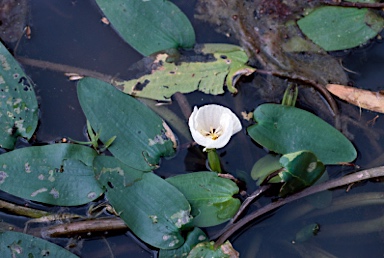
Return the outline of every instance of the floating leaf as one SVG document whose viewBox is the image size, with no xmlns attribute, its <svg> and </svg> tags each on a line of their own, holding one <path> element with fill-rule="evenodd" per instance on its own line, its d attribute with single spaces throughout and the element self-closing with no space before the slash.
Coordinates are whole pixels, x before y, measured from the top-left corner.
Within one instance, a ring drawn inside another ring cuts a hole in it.
<svg viewBox="0 0 384 258">
<path fill-rule="evenodd" d="M 377 35 L 382 29 L 384 25 L 384 20 L 373 12 L 365 8 L 361 9 L 326 6 L 322 6 L 317 8 L 307 16 L 301 19 L 297 22 L 303 33 L 315 43 L 327 51 L 341 50 L 356 47 L 366 42 Z"/>
<path fill-rule="evenodd" d="M 104 156 L 97 156 L 94 161 L 94 166 L 97 180 L 106 190 L 106 196 L 113 207 L 128 226 L 140 239 L 149 244 L 158 248 L 165 249 L 172 249 L 180 247 L 184 242 L 183 238 L 180 231 L 189 225 L 192 219 L 190 215 L 190 205 L 184 196 L 173 186 L 153 173 L 145 173 L 126 165 L 115 158 Z"/>
<path fill-rule="evenodd" d="M 5 232 L 0 232 L 0 257 L 33 257 L 37 258 L 42 257 L 69 258 L 74 258 L 78 257 L 67 250 L 59 246 L 42 239 L 18 232 L 7 231 Z"/>
<path fill-rule="evenodd" d="M 169 1 L 163 0 L 132 1 L 120 0 L 108 1 L 110 0 L 96 0 L 98 5 L 121 37 L 140 53 L 146 56 L 159 51 L 174 48 L 192 48 L 195 42 L 195 36 L 193 28 L 188 19 L 180 10 L 179 8 Z"/>
<path fill-rule="evenodd" d="M 261 158 L 256 162 L 252 168 L 251 173 L 252 179 L 257 180 L 257 185 L 260 186 L 269 175 L 274 172 L 282 168 L 282 166 L 279 161 L 280 160 L 280 156 L 269 154 L 267 154 L 267 155 Z"/>
<path fill-rule="evenodd" d="M 296 233 L 295 241 L 300 243 L 308 240 L 314 236 L 319 232 L 320 228 L 320 227 L 317 223 L 313 223 L 305 226 Z"/>
<path fill-rule="evenodd" d="M 280 162 L 284 169 L 279 175 L 285 183 L 280 190 L 280 196 L 285 196 L 288 194 L 294 193 L 314 184 L 322 175 L 325 170 L 325 166 L 322 162 L 318 161 L 317 157 L 311 152 L 307 151 L 298 151 L 298 152 L 286 154 L 280 158 Z"/>
<path fill-rule="evenodd" d="M 171 130 L 162 119 L 146 106 L 135 99 L 119 91 L 109 84 L 93 78 L 83 78 L 78 85 L 78 97 L 82 108 L 87 118 L 95 131 L 100 133 L 100 140 L 104 143 L 114 136 L 117 137 L 108 149 L 114 156 L 130 166 L 137 169 L 145 171 L 149 171 L 156 167 L 159 161 L 160 157 L 174 155 L 175 139 Z"/>
<path fill-rule="evenodd" d="M 200 257 L 219 258 L 237 258 L 239 257 L 239 253 L 235 250 L 229 241 L 226 241 L 225 243 L 221 245 L 217 248 L 214 246 L 214 242 L 207 242 L 201 243 L 195 246 L 191 251 L 187 257 L 190 258 Z"/>
<path fill-rule="evenodd" d="M 247 130 L 252 139 L 269 150 L 281 154 L 286 154 L 303 150 L 307 150 L 312 152 L 325 164 L 337 164 L 341 162 L 350 162 L 354 160 L 357 154 L 355 149 L 349 140 L 345 136 L 330 125 L 313 114 L 301 109 L 293 107 L 274 104 L 263 104 L 254 110 L 254 120 L 258 123 L 247 128 Z"/>
<path fill-rule="evenodd" d="M 38 107 L 32 81 L 27 77 L 16 61 L 7 50 L 0 42 L 0 60 L 1 64 L 0 75 L 0 148 L 13 149 L 17 137 L 20 136 L 30 139 L 32 136 L 36 128 L 38 120 Z"/>
<path fill-rule="evenodd" d="M 183 245 L 180 247 L 176 249 L 172 249 L 168 250 L 160 249 L 159 254 L 159 258 L 180 257 L 186 257 L 193 247 L 197 245 L 197 244 L 207 240 L 208 239 L 205 233 L 199 228 L 194 228 L 193 231 L 189 232 Z"/>
<path fill-rule="evenodd" d="M 344 100 L 352 104 L 362 108 L 377 112 L 384 113 L 384 92 L 374 92 L 353 87 L 341 85 L 333 84 L 329 84 L 325 86 L 331 93 Z"/>
<path fill-rule="evenodd" d="M 255 69 L 244 64 L 249 60 L 244 50 L 237 46 L 225 44 L 205 44 L 196 48 L 196 52 L 200 54 L 199 56 L 189 57 L 180 60 L 176 63 L 171 63 L 167 62 L 168 54 L 160 53 L 156 55 L 150 66 L 151 70 L 146 74 L 137 79 L 125 81 L 117 81 L 113 84 L 126 93 L 134 96 L 165 101 L 170 101 L 170 97 L 176 92 L 187 93 L 198 90 L 208 94 L 218 95 L 224 93 L 223 88 L 225 81 L 229 90 L 234 93 L 238 91 L 233 87 L 240 75 L 250 75 Z"/>
<path fill-rule="evenodd" d="M 192 209 L 192 214 L 194 217 L 194 225 L 200 227 L 207 227 L 220 224 L 228 220 L 234 216 L 240 207 L 240 201 L 232 196 L 238 193 L 239 190 L 236 184 L 231 180 L 219 177 L 216 172 L 195 172 L 193 173 L 185 174 L 167 178 L 167 181 L 176 187 L 179 191 L 183 193 L 191 205 Z"/>
<path fill-rule="evenodd" d="M 53 144 L 51 145 L 30 147 L 19 149 L 0 155 L 0 189 L 13 195 L 26 199 L 54 205 L 67 206 L 81 205 L 89 202 L 99 197 L 103 192 L 94 177 L 92 166 L 92 161 L 97 154 L 93 149 L 83 146 L 71 144 Z"/>
</svg>

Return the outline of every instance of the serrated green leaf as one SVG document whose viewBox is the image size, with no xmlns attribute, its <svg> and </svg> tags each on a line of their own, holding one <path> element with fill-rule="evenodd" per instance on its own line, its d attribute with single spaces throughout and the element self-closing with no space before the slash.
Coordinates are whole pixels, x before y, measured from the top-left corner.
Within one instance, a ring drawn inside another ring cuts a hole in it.
<svg viewBox="0 0 384 258">
<path fill-rule="evenodd" d="M 174 48 L 192 48 L 195 42 L 195 37 L 194 30 L 188 19 L 181 11 L 178 7 L 171 2 L 166 0 L 129 1 L 123 0 L 116 0 L 112 1 L 104 0 L 95 0 L 110 22 L 123 39 L 139 52 L 146 56 L 159 51 Z"/>
<path fill-rule="evenodd" d="M 148 74 L 144 75 L 139 78 L 126 81 L 117 81 L 113 83 L 118 88 L 128 94 L 139 97 L 165 101 L 171 101 L 170 97 L 176 92 L 187 93 L 198 90 L 208 94 L 218 95 L 225 93 L 223 88 L 226 81 L 229 92 L 237 92 L 233 85 L 241 75 L 250 75 L 255 69 L 244 64 L 249 60 L 244 50 L 237 46 L 225 44 L 205 44 L 200 46 L 195 50 L 199 54 L 210 55 L 210 57 L 199 55 L 180 60 L 176 63 L 171 63 L 167 62 L 168 54 L 162 53 L 157 54 L 151 62 L 151 69 Z"/>
<path fill-rule="evenodd" d="M 301 19 L 297 22 L 303 33 L 315 43 L 327 51 L 341 50 L 356 47 L 367 42 L 370 39 L 376 36 L 382 29 L 384 25 L 384 19 L 373 12 L 365 8 L 361 9 L 353 8 L 348 8 L 328 6 L 323 6 L 317 8 L 307 16 Z"/>
<path fill-rule="evenodd" d="M 18 232 L 7 231 L 5 232 L 0 232 L 0 257 L 29 257 L 40 258 L 44 257 L 67 258 L 74 258 L 78 257 L 67 250 L 59 246 L 42 239 Z"/>
<path fill-rule="evenodd" d="M 0 60 L 1 64 L 0 75 L 0 148 L 13 149 L 17 137 L 20 136 L 30 139 L 32 136 L 36 128 L 38 120 L 38 106 L 33 86 L 33 83 L 23 71 L 16 61 L 0 41 Z"/>
<path fill-rule="evenodd" d="M 19 149 L 0 155 L 0 189 L 13 195 L 26 199 L 54 205 L 67 206 L 73 206 L 85 204 L 99 197 L 103 192 L 94 177 L 92 163 L 93 159 L 97 154 L 93 149 L 83 146 L 71 144 L 54 144 L 50 145 L 30 147 Z"/>
<path fill-rule="evenodd" d="M 114 156 L 130 166 L 137 169 L 145 171 L 149 171 L 157 167 L 160 157 L 173 155 L 175 141 L 173 133 L 161 118 L 146 106 L 130 96 L 119 91 L 109 84 L 93 78 L 83 78 L 78 85 L 78 97 L 82 108 L 87 118 L 96 132 L 100 132 L 100 140 L 104 143 L 116 135 L 116 138 L 108 149 Z"/>
<path fill-rule="evenodd" d="M 176 257 L 178 258 L 187 257 L 192 248 L 197 245 L 197 244 L 207 240 L 208 239 L 205 233 L 199 228 L 194 228 L 193 231 L 189 232 L 183 245 L 176 249 L 164 250 L 166 249 L 160 249 L 159 254 L 159 258 L 163 258 Z"/>
<path fill-rule="evenodd" d="M 312 152 L 325 164 L 337 164 L 341 162 L 350 162 L 354 160 L 357 154 L 355 149 L 351 142 L 341 133 L 333 127 L 318 117 L 304 110 L 298 108 L 274 104 L 263 104 L 256 108 L 254 112 L 254 120 L 258 123 L 247 128 L 247 130 L 252 139 L 269 150 L 281 154 L 286 154 L 303 150 L 307 150 Z"/>
<path fill-rule="evenodd" d="M 298 151 L 298 152 L 286 154 L 280 158 L 280 162 L 284 169 L 280 174 L 281 179 L 285 182 L 280 191 L 280 196 L 285 196 L 288 194 L 294 193 L 299 191 L 306 187 L 313 185 L 322 175 L 325 170 L 324 164 L 318 160 L 316 156 L 310 151 Z"/>
<path fill-rule="evenodd" d="M 234 216 L 240 207 L 240 201 L 232 196 L 240 191 L 237 186 L 232 180 L 219 177 L 217 173 L 213 172 L 195 172 L 193 173 L 185 174 L 167 178 L 166 181 L 175 186 L 179 191 L 183 193 L 191 205 L 192 209 L 192 214 L 194 217 L 194 225 L 200 227 L 207 227 L 220 224 L 228 220 Z"/>
<path fill-rule="evenodd" d="M 106 189 L 106 196 L 113 207 L 128 226 L 140 239 L 149 244 L 158 248 L 165 249 L 172 249 L 180 247 L 184 242 L 181 232 L 183 228 L 188 227 L 192 219 L 190 215 L 190 205 L 184 196 L 173 186 L 153 173 L 145 173 L 126 165 L 115 158 L 104 156 L 97 156 L 94 161 L 94 167 L 97 179 L 102 187 Z"/>
</svg>

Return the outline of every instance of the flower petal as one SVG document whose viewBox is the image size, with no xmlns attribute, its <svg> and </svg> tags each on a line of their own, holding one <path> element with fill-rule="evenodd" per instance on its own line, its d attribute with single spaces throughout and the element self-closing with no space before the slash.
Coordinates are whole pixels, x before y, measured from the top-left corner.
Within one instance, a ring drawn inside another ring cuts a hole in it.
<svg viewBox="0 0 384 258">
<path fill-rule="evenodd" d="M 241 123 L 235 114 L 229 109 L 225 107 L 215 104 L 211 104 L 199 108 L 195 107 L 189 119 L 189 125 L 192 136 L 196 143 L 203 146 L 207 148 L 221 148 L 225 146 L 229 141 L 232 135 L 236 133 L 242 129 Z M 213 135 L 218 136 L 216 137 L 212 137 Z"/>
<path fill-rule="evenodd" d="M 204 146 L 207 148 L 216 148 L 216 149 L 224 147 L 229 141 L 232 135 L 233 128 L 232 127 L 232 123 L 229 119 L 228 113 L 221 116 L 221 125 L 224 129 L 223 128 L 223 133 L 220 137 L 215 140 L 212 140 L 210 137 L 209 140 L 210 140 L 208 145 Z"/>
</svg>

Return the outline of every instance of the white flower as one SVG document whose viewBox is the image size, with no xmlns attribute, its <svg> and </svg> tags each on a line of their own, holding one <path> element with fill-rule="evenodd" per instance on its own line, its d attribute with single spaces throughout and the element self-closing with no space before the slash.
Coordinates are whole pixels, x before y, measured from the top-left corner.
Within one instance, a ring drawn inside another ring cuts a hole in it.
<svg viewBox="0 0 384 258">
<path fill-rule="evenodd" d="M 221 148 L 225 146 L 229 141 L 231 137 L 242 129 L 241 123 L 235 114 L 229 109 L 219 105 L 211 104 L 198 108 L 195 106 L 193 111 L 189 119 L 189 127 L 193 138 L 195 142 L 204 147 L 208 149 L 213 148 Z"/>
</svg>

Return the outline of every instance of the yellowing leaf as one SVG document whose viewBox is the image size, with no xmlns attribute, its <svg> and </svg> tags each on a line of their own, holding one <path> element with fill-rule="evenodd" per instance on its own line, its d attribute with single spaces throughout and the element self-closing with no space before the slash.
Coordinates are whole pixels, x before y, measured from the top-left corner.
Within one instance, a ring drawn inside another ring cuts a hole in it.
<svg viewBox="0 0 384 258">
<path fill-rule="evenodd" d="M 326 87 L 330 92 L 338 97 L 343 100 L 360 107 L 366 109 L 373 111 L 384 113 L 384 93 L 380 92 L 374 92 L 347 86 L 334 84 L 328 84 Z"/>
<path fill-rule="evenodd" d="M 169 54 L 161 53 L 157 54 L 150 64 L 151 70 L 146 74 L 139 78 L 125 81 L 118 81 L 112 82 L 116 87 L 124 92 L 133 96 L 165 101 L 170 101 L 170 97 L 176 92 L 187 93 L 198 90 L 208 94 L 218 95 L 224 93 L 223 87 L 225 83 L 230 92 L 236 93 L 237 89 L 233 86 L 242 75 L 249 75 L 255 71 L 255 69 L 246 65 L 248 58 L 244 50 L 237 46 L 225 44 L 204 44 L 195 48 L 196 55 L 192 56 L 183 56 L 175 63 L 168 63 Z"/>
</svg>

